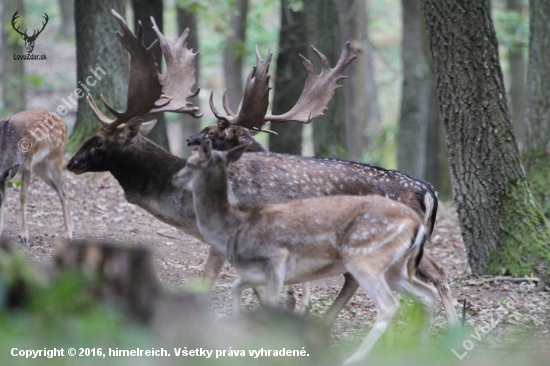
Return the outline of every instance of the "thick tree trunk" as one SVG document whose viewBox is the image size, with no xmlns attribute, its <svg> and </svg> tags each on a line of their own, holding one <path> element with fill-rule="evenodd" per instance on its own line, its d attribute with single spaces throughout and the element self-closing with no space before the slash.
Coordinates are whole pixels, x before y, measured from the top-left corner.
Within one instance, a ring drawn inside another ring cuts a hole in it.
<svg viewBox="0 0 550 366">
<path fill-rule="evenodd" d="M 374 71 L 371 51 L 368 36 L 368 27 L 367 4 L 365 0 L 339 0 L 337 4 L 339 13 L 341 45 L 350 40 L 353 52 L 359 57 L 345 70 L 345 75 L 349 77 L 343 84 L 346 102 L 347 122 L 347 136 L 348 158 L 356 161 L 361 160 L 363 152 L 368 143 L 368 137 L 366 133 L 367 126 L 373 122 L 373 117 L 377 112 L 370 109 L 377 108 L 376 88 L 374 84 Z M 376 92 L 371 96 L 373 89 Z"/>
<path fill-rule="evenodd" d="M 226 42 L 226 46 L 224 50 L 224 63 L 223 61 L 225 85 L 228 91 L 228 102 L 231 109 L 236 112 L 243 94 L 243 83 L 242 76 L 243 58 L 245 53 L 244 46 L 246 34 L 246 21 L 248 10 L 248 0 L 235 0 L 235 8 L 230 18 L 230 33 L 227 38 Z"/>
<path fill-rule="evenodd" d="M 398 135 L 398 149 L 397 164 L 399 170 L 418 178 L 426 179 L 426 160 L 427 138 L 431 97 L 431 91 L 433 83 L 429 60 L 425 52 L 426 38 L 420 5 L 420 0 L 402 0 L 403 16 L 402 48 L 403 78 L 402 96 Z"/>
<path fill-rule="evenodd" d="M 69 39 L 74 37 L 75 33 L 74 14 L 74 4 L 75 0 L 57 0 L 61 11 L 61 26 L 60 33 L 65 39 Z"/>
<path fill-rule="evenodd" d="M 115 108 L 119 110 L 125 110 L 129 68 L 128 53 L 114 35 L 115 31 L 120 31 L 120 26 L 111 13 L 111 9 L 115 9 L 120 14 L 125 15 L 125 0 L 104 1 L 86 0 L 75 1 L 76 46 L 77 44 L 77 79 L 85 84 L 96 101 L 101 105 L 99 94 L 103 94 L 107 101 Z M 85 98 L 79 98 L 78 103 L 77 120 L 69 144 L 69 150 L 76 150 L 81 146 L 82 142 L 95 132 L 100 125 L 87 103 Z M 101 106 L 99 107 L 108 115 L 106 109 Z M 81 84 L 76 86 L 81 89 Z"/>
<path fill-rule="evenodd" d="M 21 60 L 14 60 L 14 54 L 21 55 L 26 54 L 23 41 L 12 28 L 11 23 L 12 18 L 17 10 L 21 14 L 25 14 L 24 4 L 22 0 L 4 0 L 2 4 L 3 8 L 1 17 L 2 51 L 0 57 L 2 65 L 2 70 L 1 79 L 3 92 L 2 97 L 4 108 L 11 114 L 21 111 L 25 109 L 26 101 L 25 85 L 24 81 L 25 67 L 24 69 L 25 61 Z M 22 17 L 18 19 L 20 25 Z M 19 28 L 24 29 L 23 25 Z"/>
<path fill-rule="evenodd" d="M 306 75 L 299 54 L 305 55 L 307 51 L 307 39 L 304 12 L 293 12 L 290 8 L 287 0 L 281 0 L 281 24 L 279 42 L 279 52 L 277 58 L 276 73 L 272 111 L 275 115 L 282 114 L 290 110 L 298 100 L 304 87 Z M 269 136 L 269 146 L 271 151 L 296 155 L 301 155 L 302 147 L 302 134 L 303 124 L 290 122 L 279 124 L 275 123 L 268 127 L 279 134 Z"/>
<path fill-rule="evenodd" d="M 526 133 L 525 117 L 526 99 L 526 63 L 524 55 L 524 43 L 511 44 L 508 51 L 510 82 L 510 103 L 512 115 L 512 122 L 519 149 L 522 151 L 525 145 Z M 514 11 L 521 15 L 523 12 L 524 7 L 521 0 L 507 0 L 507 10 Z"/>
<path fill-rule="evenodd" d="M 548 279 L 547 265 L 550 261 L 550 233 L 548 225 L 539 207 L 535 204 L 526 179 L 513 133 L 499 59 L 497 41 L 490 13 L 489 3 L 485 0 L 423 0 L 423 8 L 431 46 L 441 112 L 445 128 L 454 199 L 456 203 L 463 239 L 467 249 L 469 263 L 474 273 L 527 275 L 535 270 L 544 281 Z"/>
<path fill-rule="evenodd" d="M 550 93 L 550 2 L 542 0 L 531 0 L 530 5 L 531 11 L 529 61 L 527 81 L 527 109 L 525 123 L 527 127 L 527 137 L 523 156 L 530 185 L 536 200 L 541 206 L 545 215 L 550 216 Z"/>
<path fill-rule="evenodd" d="M 154 19 L 161 32 L 163 32 L 163 0 L 132 0 L 132 5 L 134 13 L 134 29 L 136 29 L 140 20 L 143 26 L 144 44 L 148 46 L 154 42 L 157 38 L 155 33 L 152 28 L 151 15 Z M 146 121 L 156 119 L 157 123 L 151 132 L 146 136 L 151 140 L 166 150 L 170 152 L 167 130 L 166 121 L 163 113 L 158 113 L 145 118 Z M 162 51 L 158 43 L 153 50 L 154 56 L 160 71 L 162 63 Z"/>
<path fill-rule="evenodd" d="M 181 35 L 186 28 L 190 28 L 190 32 L 187 41 L 188 47 L 195 52 L 200 49 L 199 46 L 198 27 L 197 18 L 194 13 L 183 8 L 177 7 L 177 11 L 178 33 Z M 186 139 L 199 131 L 201 126 L 201 120 L 193 117 L 187 114 L 181 114 L 179 118 L 181 121 L 183 140 L 182 156 L 190 156 L 192 149 L 186 145 Z M 200 85 L 200 54 L 197 54 L 195 71 L 196 85 Z M 198 95 L 193 102 L 194 105 L 200 108 L 200 101 Z"/>
<path fill-rule="evenodd" d="M 343 46 L 340 41 L 339 30 L 339 19 L 334 0 L 304 0 L 304 11 L 306 15 L 306 20 L 308 39 L 308 43 L 313 45 L 326 56 L 331 66 L 335 66 Z M 323 116 L 316 118 L 313 122 L 313 138 L 315 156 L 324 156 L 346 158 L 347 154 L 346 138 L 347 130 L 344 92 L 338 91 L 334 96 Z M 316 54 L 310 48 L 306 56 L 310 59 L 317 70 L 320 70 L 320 62 Z"/>
</svg>

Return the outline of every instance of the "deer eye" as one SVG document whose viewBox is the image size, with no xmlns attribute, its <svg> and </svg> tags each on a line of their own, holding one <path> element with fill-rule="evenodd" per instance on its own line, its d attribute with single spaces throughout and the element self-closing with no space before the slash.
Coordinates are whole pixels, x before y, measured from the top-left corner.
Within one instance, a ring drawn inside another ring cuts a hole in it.
<svg viewBox="0 0 550 366">
<path fill-rule="evenodd" d="M 101 148 L 103 145 L 103 141 L 100 139 L 98 139 L 93 142 L 93 147 L 96 148 Z"/>
</svg>

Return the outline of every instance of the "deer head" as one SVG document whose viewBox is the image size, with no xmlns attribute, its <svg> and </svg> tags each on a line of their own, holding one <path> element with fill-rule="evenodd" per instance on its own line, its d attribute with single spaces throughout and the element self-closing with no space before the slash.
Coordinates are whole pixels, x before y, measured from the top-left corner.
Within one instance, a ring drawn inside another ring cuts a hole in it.
<svg viewBox="0 0 550 366">
<path fill-rule="evenodd" d="M 27 28 L 23 34 L 19 29 L 19 25 L 17 28 L 15 23 L 18 17 L 19 19 L 18 10 L 17 12 L 13 15 L 11 23 L 13 28 L 16 32 L 20 34 L 25 43 L 26 53 L 32 53 L 33 51 L 35 42 L 37 38 L 41 33 L 44 29 L 47 24 L 49 19 L 47 14 L 45 13 L 43 17 L 45 20 L 45 22 L 42 22 L 42 30 L 35 29 L 32 35 L 30 37 L 27 33 Z"/>
<path fill-rule="evenodd" d="M 312 46 L 313 50 L 321 60 L 322 69 L 320 73 L 316 74 L 310 61 L 300 54 L 302 61 L 307 74 L 305 86 L 297 103 L 290 111 L 282 115 L 266 114 L 269 102 L 269 68 L 272 56 L 269 50 L 266 63 L 261 57 L 256 47 L 257 64 L 248 76 L 239 112 L 235 114 L 228 106 L 225 91 L 222 100 L 227 116 L 223 116 L 216 108 L 213 102 L 213 95 L 210 96 L 210 107 L 218 120 L 216 124 L 207 127 L 202 131 L 187 140 L 188 146 L 199 145 L 206 139 L 211 140 L 215 149 L 224 150 L 243 144 L 249 144 L 249 151 L 266 151 L 261 145 L 253 139 L 252 134 L 260 132 L 275 133 L 262 127 L 266 122 L 281 123 L 292 121 L 308 124 L 314 118 L 322 115 L 337 89 L 341 87 L 337 82 L 347 78 L 341 74 L 344 70 L 356 57 L 350 50 L 350 43 L 347 42 L 335 67 L 331 68 L 325 56 Z"/>
<path fill-rule="evenodd" d="M 191 89 L 195 82 L 194 67 L 197 54 L 187 48 L 186 40 L 190 31 L 186 29 L 178 40 L 167 40 L 159 30 L 153 18 L 152 22 L 163 52 L 167 65 L 165 73 L 159 75 L 151 50 L 156 41 L 147 48 L 143 43 L 142 26 L 139 22 L 137 37 L 132 33 L 123 18 L 113 10 L 113 14 L 123 29 L 123 33 L 116 32 L 117 37 L 130 54 L 130 78 L 128 87 L 127 108 L 125 112 L 119 112 L 112 107 L 101 97 L 105 106 L 116 118 L 111 120 L 100 110 L 91 96 L 87 95 L 87 101 L 93 112 L 102 125 L 97 132 L 88 139 L 70 161 L 67 166 L 70 171 L 76 174 L 87 172 L 102 171 L 108 170 L 109 156 L 114 149 L 119 149 L 129 144 L 140 133 L 145 136 L 153 127 L 156 121 L 143 123 L 141 118 L 150 114 L 169 111 L 190 114 L 197 118 L 203 116 L 187 99 L 196 96 L 200 90 L 191 93 Z"/>
</svg>

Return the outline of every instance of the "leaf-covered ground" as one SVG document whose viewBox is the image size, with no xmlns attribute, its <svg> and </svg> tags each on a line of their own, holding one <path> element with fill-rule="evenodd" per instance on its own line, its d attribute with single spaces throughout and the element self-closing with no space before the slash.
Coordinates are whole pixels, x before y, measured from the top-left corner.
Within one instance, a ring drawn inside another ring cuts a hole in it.
<svg viewBox="0 0 550 366">
<path fill-rule="evenodd" d="M 535 349 L 550 348 L 549 322 L 550 318 L 549 293 L 536 291 L 530 283 L 503 277 L 476 277 L 469 274 L 465 251 L 461 238 L 455 210 L 451 204 L 442 204 L 438 216 L 432 243 L 427 249 L 448 271 L 460 318 L 464 299 L 469 307 L 466 313 L 466 324 L 472 328 L 476 350 L 505 348 L 517 338 L 528 339 L 528 346 Z M 80 238 L 100 238 L 132 245 L 145 245 L 153 251 L 156 266 L 165 287 L 171 290 L 180 291 L 197 283 L 207 256 L 207 245 L 157 220 L 140 208 L 126 202 L 122 189 L 109 173 L 98 173 L 76 176 L 64 171 L 65 184 L 75 225 L 75 237 Z M 31 261 L 50 267 L 58 243 L 62 240 L 63 224 L 59 201 L 54 191 L 48 188 L 44 183 L 33 177 L 27 205 L 27 213 L 31 241 L 28 245 L 18 244 Z M 372 303 L 363 291 L 359 290 L 337 320 L 332 335 L 335 344 L 350 343 L 351 349 L 369 329 L 375 316 L 375 311 Z M 224 318 L 230 314 L 230 287 L 236 276 L 234 271 L 226 264 L 212 293 L 212 311 L 218 319 Z M 343 281 L 340 277 L 313 283 L 311 316 L 320 316 L 335 297 Z M 20 227 L 19 189 L 11 184 L 8 190 L 8 197 L 4 235 L 16 238 Z M 434 317 L 433 338 L 437 338 L 446 328 L 447 322 L 439 303 Z M 254 308 L 259 305 L 251 292 L 246 292 L 242 302 L 244 308 Z M 406 318 L 401 310 L 395 322 L 398 329 L 406 325 Z M 410 302 L 403 301 L 404 309 L 412 307 Z M 455 349 L 460 355 L 465 349 Z"/>
</svg>

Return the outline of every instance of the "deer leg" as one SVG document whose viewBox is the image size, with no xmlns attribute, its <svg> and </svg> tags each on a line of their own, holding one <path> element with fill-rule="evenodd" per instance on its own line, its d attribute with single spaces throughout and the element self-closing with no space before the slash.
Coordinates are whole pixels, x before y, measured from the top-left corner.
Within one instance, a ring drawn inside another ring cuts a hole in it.
<svg viewBox="0 0 550 366">
<path fill-rule="evenodd" d="M 350 273 L 344 274 L 345 281 L 343 286 L 337 297 L 329 308 L 324 315 L 324 323 L 328 326 L 332 326 L 336 320 L 339 314 L 344 307 L 355 293 L 359 287 L 359 283 L 355 279 Z"/>
<path fill-rule="evenodd" d="M 208 289 L 212 288 L 215 282 L 217 277 L 221 271 L 225 262 L 224 256 L 218 251 L 211 247 L 210 248 L 207 261 L 205 265 L 202 278 Z"/>
<path fill-rule="evenodd" d="M 437 299 L 437 292 L 435 288 L 432 284 L 423 282 L 414 277 L 412 278 L 413 284 L 410 283 L 406 271 L 403 271 L 399 277 L 394 281 L 390 281 L 390 286 L 395 290 L 404 292 L 407 296 L 416 301 L 422 306 L 425 314 L 423 328 L 421 334 L 421 340 L 424 344 L 428 342 L 433 318 L 433 313 Z"/>
<path fill-rule="evenodd" d="M 364 360 L 367 355 L 374 345 L 386 330 L 388 325 L 393 318 L 399 307 L 399 303 L 392 293 L 390 288 L 383 273 L 373 273 L 368 269 L 376 267 L 364 260 L 360 267 L 357 262 L 355 265 L 346 266 L 351 274 L 365 291 L 374 303 L 377 310 L 377 318 L 372 328 L 355 353 L 345 360 L 343 365 L 364 364 Z"/>
<path fill-rule="evenodd" d="M 31 172 L 30 167 L 29 169 L 26 165 L 21 168 L 22 174 L 20 199 L 21 207 L 21 211 L 22 227 L 20 235 L 21 239 L 21 242 L 25 244 L 29 242 L 29 236 L 26 217 L 26 202 L 28 194 L 28 189 L 30 184 Z"/>
<path fill-rule="evenodd" d="M 68 210 L 67 197 L 63 187 L 61 169 L 61 165 L 53 167 L 50 162 L 44 161 L 35 165 L 34 168 L 35 173 L 49 186 L 56 191 L 61 203 L 63 213 L 65 229 L 65 237 L 68 239 L 72 239 L 73 235 L 73 225 L 69 209 Z"/>
<path fill-rule="evenodd" d="M 425 251 L 417 269 L 417 275 L 422 280 L 431 282 L 437 290 L 441 298 L 442 303 L 449 325 L 454 326 L 458 325 L 458 319 L 451 290 L 449 284 L 446 271 L 438 262 Z"/>
<path fill-rule="evenodd" d="M 279 297 L 284 285 L 285 274 L 286 260 L 286 255 L 282 258 L 275 258 L 270 261 L 273 263 L 270 263 L 267 275 L 266 292 L 266 304 L 270 306 L 277 307 L 279 300 L 278 302 Z"/>
<path fill-rule="evenodd" d="M 249 288 L 253 286 L 248 282 L 241 278 L 240 278 L 236 281 L 235 281 L 232 287 L 232 312 L 233 316 L 237 316 L 240 312 L 240 298 L 241 300 L 242 292 L 247 288 Z"/>
<path fill-rule="evenodd" d="M 311 306 L 310 302 L 311 298 L 311 289 L 310 284 L 309 282 L 305 282 L 301 284 L 302 288 L 302 300 L 301 307 L 297 311 L 301 314 L 307 314 L 309 311 Z"/>
</svg>

